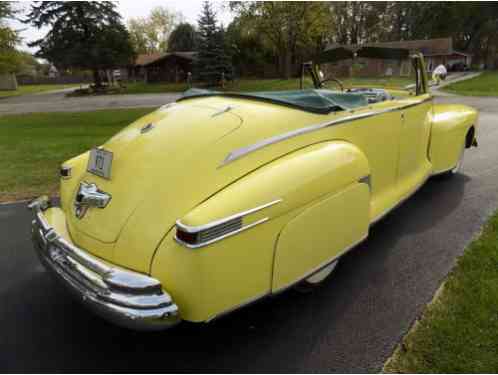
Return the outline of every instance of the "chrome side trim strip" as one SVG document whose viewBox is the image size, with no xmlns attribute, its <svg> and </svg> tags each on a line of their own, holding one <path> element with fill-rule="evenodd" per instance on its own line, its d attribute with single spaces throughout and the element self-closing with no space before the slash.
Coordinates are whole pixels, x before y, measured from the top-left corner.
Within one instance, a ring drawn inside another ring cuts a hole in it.
<svg viewBox="0 0 498 375">
<path fill-rule="evenodd" d="M 364 241 L 368 237 L 368 233 L 356 242 L 344 249 L 341 253 L 326 261 L 322 263 L 311 271 L 307 272 L 305 275 L 290 283 L 274 291 L 272 291 L 272 295 L 278 294 L 299 283 L 336 261 Z"/>
<path fill-rule="evenodd" d="M 237 149 L 229 153 L 220 166 L 223 166 L 246 155 L 269 145 L 277 143 L 294 137 L 312 132 L 332 126 L 359 119 L 367 118 L 379 113 L 375 112 L 367 112 L 362 114 L 345 117 L 340 119 L 313 125 L 291 131 L 262 140 L 249 146 Z"/>
<path fill-rule="evenodd" d="M 266 217 L 253 223 L 246 225 L 239 229 L 208 241 L 195 244 L 190 244 L 183 241 L 178 238 L 175 233 L 174 239 L 181 245 L 191 249 L 195 249 L 207 246 L 211 244 L 222 240 L 226 238 L 234 235 L 251 228 L 255 226 L 264 223 L 270 219 Z"/>
<path fill-rule="evenodd" d="M 176 225 L 183 231 L 190 233 L 196 233 L 201 231 L 206 230 L 219 225 L 237 218 L 243 217 L 266 208 L 281 202 L 284 200 L 280 199 L 276 199 L 276 200 L 254 208 L 244 211 L 235 214 L 218 220 L 216 220 L 206 224 L 198 226 L 189 226 L 183 223 L 179 220 L 176 221 Z"/>
<path fill-rule="evenodd" d="M 397 107 L 373 112 L 372 111 L 345 117 L 339 119 L 312 125 L 284 133 L 259 141 L 249 146 L 243 147 L 230 152 L 223 161 L 219 167 L 222 167 L 253 152 L 270 145 L 298 136 L 333 126 L 356 120 L 368 118 L 376 115 L 403 110 L 432 100 L 434 98 L 430 97 L 416 103 L 412 103 Z"/>
</svg>

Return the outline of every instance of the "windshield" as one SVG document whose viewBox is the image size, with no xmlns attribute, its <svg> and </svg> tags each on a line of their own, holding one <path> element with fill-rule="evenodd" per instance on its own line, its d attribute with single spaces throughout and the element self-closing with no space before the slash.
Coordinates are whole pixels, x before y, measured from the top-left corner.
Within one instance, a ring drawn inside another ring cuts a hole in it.
<svg viewBox="0 0 498 375">
<path fill-rule="evenodd" d="M 402 60 L 377 58 L 359 57 L 358 58 L 348 59 L 327 63 L 323 63 L 318 66 L 319 76 L 324 88 L 337 89 L 342 85 L 345 90 L 359 88 L 380 88 L 388 90 L 409 90 L 414 89 L 416 81 L 415 72 L 410 58 Z"/>
</svg>

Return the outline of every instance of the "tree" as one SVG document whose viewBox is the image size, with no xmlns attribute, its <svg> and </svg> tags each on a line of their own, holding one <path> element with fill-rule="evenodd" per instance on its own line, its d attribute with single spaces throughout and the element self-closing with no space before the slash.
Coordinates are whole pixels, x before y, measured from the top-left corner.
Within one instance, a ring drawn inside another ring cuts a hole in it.
<svg viewBox="0 0 498 375">
<path fill-rule="evenodd" d="M 194 71 L 196 78 L 210 85 L 216 85 L 220 80 L 223 74 L 230 74 L 232 70 L 230 60 L 227 54 L 224 37 L 225 30 L 217 25 L 216 15 L 209 2 L 205 0 L 201 15 L 198 21 L 199 38 L 197 59 L 194 66 Z"/>
<path fill-rule="evenodd" d="M 189 23 L 181 23 L 177 25 L 170 35 L 168 41 L 168 52 L 177 51 L 193 51 L 196 49 L 197 39 L 197 35 L 194 26 Z"/>
<path fill-rule="evenodd" d="M 452 37 L 455 48 L 473 53 L 478 58 L 485 60 L 498 46 L 498 7 L 496 2 L 477 3 L 473 2 L 411 2 L 394 4 L 390 2 L 390 9 L 396 8 L 398 15 L 397 26 L 400 31 L 399 37 L 403 39 L 422 39 L 446 37 Z"/>
<path fill-rule="evenodd" d="M 182 21 L 183 17 L 181 13 L 174 12 L 164 7 L 159 6 L 152 9 L 148 17 L 144 18 L 143 17 L 131 18 L 128 22 L 128 27 L 133 45 L 136 52 L 144 54 L 159 52 L 166 52 L 168 48 L 168 41 L 171 33 L 177 23 Z"/>
<path fill-rule="evenodd" d="M 108 1 L 87 1 L 83 2 L 73 1 L 44 1 L 34 3 L 25 21 L 36 27 L 50 26 L 51 29 L 44 38 L 30 43 L 30 47 L 40 47 L 35 56 L 47 59 L 59 69 L 75 68 L 92 70 L 94 75 L 95 86 L 101 86 L 100 71 L 112 69 L 131 63 L 134 55 L 129 35 L 121 20 L 121 16 L 117 13 L 115 3 Z"/>
<path fill-rule="evenodd" d="M 372 2 L 364 1 L 360 2 L 340 1 L 331 3 L 330 8 L 330 13 L 332 17 L 332 25 L 334 25 L 334 30 L 333 41 L 342 44 L 361 44 L 379 41 L 385 36 L 385 25 L 384 21 L 386 14 L 386 2 Z"/>
<path fill-rule="evenodd" d="M 239 18 L 235 17 L 226 29 L 226 44 L 229 49 L 233 64 L 241 75 L 256 75 L 260 76 L 264 75 L 264 69 L 265 65 L 274 63 L 274 58 L 272 49 L 265 40 L 258 35 L 252 27 L 247 27 L 241 23 Z"/>
<path fill-rule="evenodd" d="M 24 51 L 19 51 L 19 67 L 17 73 L 21 74 L 32 75 L 37 75 L 41 71 L 42 67 L 41 65 L 32 54 Z"/>
<path fill-rule="evenodd" d="M 299 50 L 318 50 L 324 46 L 331 31 L 330 7 L 328 3 L 322 2 L 297 2 L 283 1 L 277 2 L 245 1 L 243 2 L 232 2 L 230 6 L 232 11 L 237 15 L 244 26 L 253 28 L 256 34 L 264 38 L 270 43 L 279 62 L 278 64 L 282 77 L 289 78 L 292 73 L 292 65 L 295 61 Z"/>
<path fill-rule="evenodd" d="M 11 2 L 0 2 L 0 74 L 7 73 L 13 73 L 18 71 L 21 65 L 21 59 L 22 57 L 16 49 L 16 46 L 19 42 L 19 37 L 16 31 L 7 26 L 7 19 L 14 17 L 15 12 Z"/>
<path fill-rule="evenodd" d="M 298 63 L 300 59 L 318 52 L 330 43 L 349 44 L 362 44 L 374 42 L 452 37 L 456 49 L 473 53 L 477 60 L 495 60 L 498 47 L 498 7 L 496 2 L 445 2 L 441 1 L 429 2 L 418 1 L 402 2 L 395 1 L 379 2 L 370 1 L 352 2 L 348 1 L 330 2 L 281 2 L 238 1 L 230 3 L 230 8 L 234 12 L 243 28 L 250 30 L 272 48 L 277 60 L 282 77 L 289 77 L 292 65 Z"/>
</svg>

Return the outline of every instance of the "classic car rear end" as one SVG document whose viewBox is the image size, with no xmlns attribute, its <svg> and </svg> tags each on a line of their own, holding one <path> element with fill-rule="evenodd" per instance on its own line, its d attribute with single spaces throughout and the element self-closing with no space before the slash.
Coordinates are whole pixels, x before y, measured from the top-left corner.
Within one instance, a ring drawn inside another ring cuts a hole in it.
<svg viewBox="0 0 498 375">
<path fill-rule="evenodd" d="M 46 198 L 31 203 L 35 214 L 33 229 L 34 242 L 45 265 L 87 304 L 99 313 L 118 324 L 137 329 L 158 329 L 172 326 L 182 320 L 205 322 L 262 297 L 278 293 L 303 281 L 314 284 L 329 274 L 343 254 L 367 237 L 370 226 L 418 189 L 427 178 L 456 166 L 463 147 L 475 144 L 477 114 L 474 110 L 464 107 L 434 107 L 421 61 L 416 67 L 419 77 L 413 94 L 370 90 L 335 91 L 312 90 L 244 95 L 200 91 L 155 111 L 134 123 L 100 147 L 66 162 L 61 169 L 61 207 L 51 207 Z"/>
<path fill-rule="evenodd" d="M 76 297 L 80 299 L 97 314 L 116 324 L 133 329 L 142 330 L 152 330 L 168 328 L 178 323 L 180 319 L 177 306 L 173 303 L 168 293 L 163 290 L 159 281 L 148 276 L 118 267 L 93 256 L 73 243 L 66 227 L 66 214 L 58 207 L 49 207 L 51 203 L 45 196 L 31 203 L 30 207 L 34 212 L 34 219 L 32 225 L 33 242 L 41 261 Z"/>
</svg>

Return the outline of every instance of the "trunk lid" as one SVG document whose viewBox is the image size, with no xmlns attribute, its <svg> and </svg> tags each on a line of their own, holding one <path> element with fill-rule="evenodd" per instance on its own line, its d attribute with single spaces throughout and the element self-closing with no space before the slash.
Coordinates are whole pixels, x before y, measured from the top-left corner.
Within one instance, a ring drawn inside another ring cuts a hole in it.
<svg viewBox="0 0 498 375">
<path fill-rule="evenodd" d="M 127 220 L 136 208 L 145 198 L 160 199 L 153 194 L 159 185 L 169 184 L 168 194 L 175 199 L 181 199 L 183 187 L 173 180 L 179 169 L 187 160 L 207 154 L 206 150 L 210 145 L 239 127 L 242 121 L 238 116 L 228 113 L 218 116 L 223 109 L 202 105 L 176 104 L 163 110 L 156 111 L 139 120 L 109 140 L 102 148 L 113 153 L 111 179 L 107 180 L 85 171 L 80 180 L 89 183 L 95 183 L 99 189 L 111 195 L 111 200 L 105 209 L 92 208 L 87 211 L 83 218 L 77 218 L 73 209 L 68 216 L 69 225 L 73 232 L 77 231 L 103 243 L 115 243 Z M 196 164 L 188 163 L 190 169 L 184 173 L 196 173 L 201 175 L 202 171 L 197 170 Z M 148 131 L 141 133 L 141 129 L 150 124 L 154 127 Z M 77 188 L 71 197 L 73 203 L 77 192 Z"/>
</svg>

